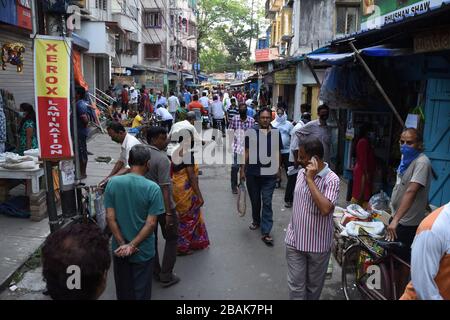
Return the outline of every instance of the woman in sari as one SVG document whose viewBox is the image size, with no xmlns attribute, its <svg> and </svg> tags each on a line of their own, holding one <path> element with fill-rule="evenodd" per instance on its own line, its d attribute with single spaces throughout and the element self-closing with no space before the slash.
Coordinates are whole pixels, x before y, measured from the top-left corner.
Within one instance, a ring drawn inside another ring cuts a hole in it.
<svg viewBox="0 0 450 320">
<path fill-rule="evenodd" d="M 201 211 L 204 201 L 198 183 L 198 167 L 194 162 L 193 152 L 188 148 L 190 144 L 189 142 L 182 143 L 176 152 L 181 156 L 182 161 L 175 161 L 172 165 L 173 196 L 176 204 L 176 210 L 179 216 L 179 220 L 177 253 L 180 255 L 188 255 L 193 253 L 193 250 L 206 249 L 209 245 L 209 240 L 208 235 Z M 185 154 L 190 156 L 184 158 Z"/>
</svg>

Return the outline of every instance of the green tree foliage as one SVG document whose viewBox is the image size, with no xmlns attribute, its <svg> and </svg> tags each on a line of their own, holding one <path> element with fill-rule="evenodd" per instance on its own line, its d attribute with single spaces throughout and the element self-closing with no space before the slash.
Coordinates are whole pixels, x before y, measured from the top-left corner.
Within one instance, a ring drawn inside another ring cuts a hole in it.
<svg viewBox="0 0 450 320">
<path fill-rule="evenodd" d="M 255 4 L 253 21 L 251 17 L 251 1 L 245 0 L 199 0 L 198 5 L 199 10 L 198 23 L 198 35 L 200 63 L 204 71 L 209 72 L 220 72 L 235 71 L 252 66 L 249 62 L 251 54 L 249 51 L 249 42 L 250 38 L 256 39 L 258 36 L 258 22 L 262 20 L 261 11 L 257 12 Z"/>
</svg>

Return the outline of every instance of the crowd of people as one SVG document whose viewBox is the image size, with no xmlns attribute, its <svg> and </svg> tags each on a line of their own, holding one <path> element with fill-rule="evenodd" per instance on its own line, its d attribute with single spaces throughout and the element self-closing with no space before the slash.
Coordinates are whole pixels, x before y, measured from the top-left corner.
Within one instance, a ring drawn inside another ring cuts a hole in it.
<svg viewBox="0 0 450 320">
<path fill-rule="evenodd" d="M 108 135 L 121 146 L 120 158 L 111 172 L 100 184 L 105 186 L 105 203 L 108 227 L 112 237 L 112 258 L 117 299 L 151 299 L 152 281 L 160 282 L 164 288 L 178 283 L 180 278 L 173 272 L 177 257 L 210 247 L 210 243 L 202 210 L 205 201 L 198 181 L 199 169 L 192 149 L 195 143 L 205 143 L 194 126 L 199 114 L 206 110 L 212 115 L 214 128 L 219 130 L 221 121 L 235 134 L 232 143 L 233 163 L 231 167 L 231 192 L 237 195 L 239 184 L 246 184 L 251 203 L 252 220 L 249 230 L 260 230 L 263 243 L 272 248 L 275 241 L 271 234 L 273 223 L 272 199 L 283 173 L 286 177 L 285 206 L 293 209 L 284 240 L 286 249 L 287 283 L 290 299 L 319 300 L 323 288 L 330 258 L 334 232 L 333 213 L 340 194 L 340 179 L 330 166 L 331 129 L 327 122 L 331 112 L 327 105 L 320 105 L 317 111 L 318 119 L 310 121 L 309 105 L 301 105 L 302 119 L 295 124 L 288 120 L 286 106 L 281 102 L 274 108 L 260 105 L 254 92 L 245 95 L 240 92 L 215 92 L 211 99 L 206 92 L 192 94 L 186 90 L 177 96 L 173 91 L 167 100 L 161 92 L 153 98 L 152 90 L 147 94 L 144 87 L 143 94 L 149 96 L 149 103 L 134 102 L 130 90 L 127 107 L 122 96 L 122 113 L 141 105 L 147 105 L 149 113 L 162 108 L 168 112 L 162 114 L 173 121 L 170 125 L 149 127 L 146 146 L 127 132 L 124 126 L 115 120 L 108 125 Z M 409 270 L 398 268 L 399 290 L 406 290 L 402 298 L 438 299 L 450 297 L 448 271 L 450 205 L 446 205 L 425 219 L 428 211 L 428 196 L 432 174 L 430 161 L 423 152 L 423 139 L 418 129 L 408 128 L 401 133 L 398 145 L 403 156 L 397 172 L 398 177 L 392 196 L 393 215 L 386 232 L 387 240 L 403 242 L 404 246 L 396 250 L 399 257 L 411 264 L 411 278 Z M 355 144 L 356 161 L 352 194 L 352 202 L 365 205 L 371 195 L 375 161 L 368 137 L 371 126 L 364 124 Z M 90 287 L 84 298 L 96 298 L 104 283 L 104 276 L 111 262 L 105 257 L 96 265 L 90 266 L 91 251 L 82 249 L 78 253 L 87 256 L 86 262 L 76 260 L 89 269 L 98 289 Z M 60 258 L 49 250 L 44 250 L 44 273 L 51 297 L 70 297 L 58 285 L 56 260 Z M 74 228 L 84 228 L 80 226 L 54 233 L 46 242 L 47 247 L 78 245 Z M 161 262 L 158 252 L 158 226 L 165 241 L 163 258 Z M 166 149 L 169 142 L 177 142 L 177 148 L 168 157 Z M 105 251 L 102 233 L 98 230 L 97 248 Z M 94 226 L 86 226 L 86 233 L 95 238 Z M 183 161 L 174 161 L 175 156 Z"/>
</svg>

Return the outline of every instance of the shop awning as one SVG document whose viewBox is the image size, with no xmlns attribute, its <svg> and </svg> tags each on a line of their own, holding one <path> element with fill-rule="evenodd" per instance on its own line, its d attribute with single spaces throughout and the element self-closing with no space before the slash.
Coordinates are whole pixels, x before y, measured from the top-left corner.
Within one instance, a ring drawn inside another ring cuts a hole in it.
<svg viewBox="0 0 450 320">
<path fill-rule="evenodd" d="M 360 54 L 373 57 L 386 57 L 403 56 L 408 55 L 413 53 L 412 49 L 406 48 L 390 48 L 386 46 L 374 46 L 372 47 L 364 48 L 359 50 Z M 353 61 L 355 56 L 355 52 L 351 52 L 347 53 L 338 53 L 334 54 L 330 53 L 316 54 L 308 54 L 307 56 L 310 60 L 325 63 L 332 65 L 341 65 Z"/>
<path fill-rule="evenodd" d="M 72 33 L 72 42 L 79 47 L 85 50 L 89 50 L 89 48 L 90 44 L 88 40 L 76 34 L 77 33 Z"/>
<path fill-rule="evenodd" d="M 378 57 L 386 57 L 401 56 L 408 55 L 413 53 L 412 49 L 404 48 L 389 48 L 385 46 L 373 46 L 375 47 L 370 47 L 360 50 L 361 53 L 367 56 Z"/>
<path fill-rule="evenodd" d="M 327 64 L 334 65 L 339 65 L 344 64 L 353 60 L 354 56 L 354 53 L 333 54 L 327 53 L 323 53 L 325 54 L 311 54 L 307 55 L 307 58 L 313 61 L 322 62 L 329 63 Z"/>
</svg>

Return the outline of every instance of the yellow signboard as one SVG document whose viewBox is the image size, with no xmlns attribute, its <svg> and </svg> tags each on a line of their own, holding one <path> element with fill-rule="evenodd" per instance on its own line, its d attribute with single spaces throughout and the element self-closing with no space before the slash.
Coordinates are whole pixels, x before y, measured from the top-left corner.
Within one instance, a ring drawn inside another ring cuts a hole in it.
<svg viewBox="0 0 450 320">
<path fill-rule="evenodd" d="M 276 72 L 275 71 L 274 80 L 275 84 L 288 85 L 292 85 L 296 84 L 296 75 L 297 75 L 296 71 L 296 67 L 292 67 Z"/>
</svg>

